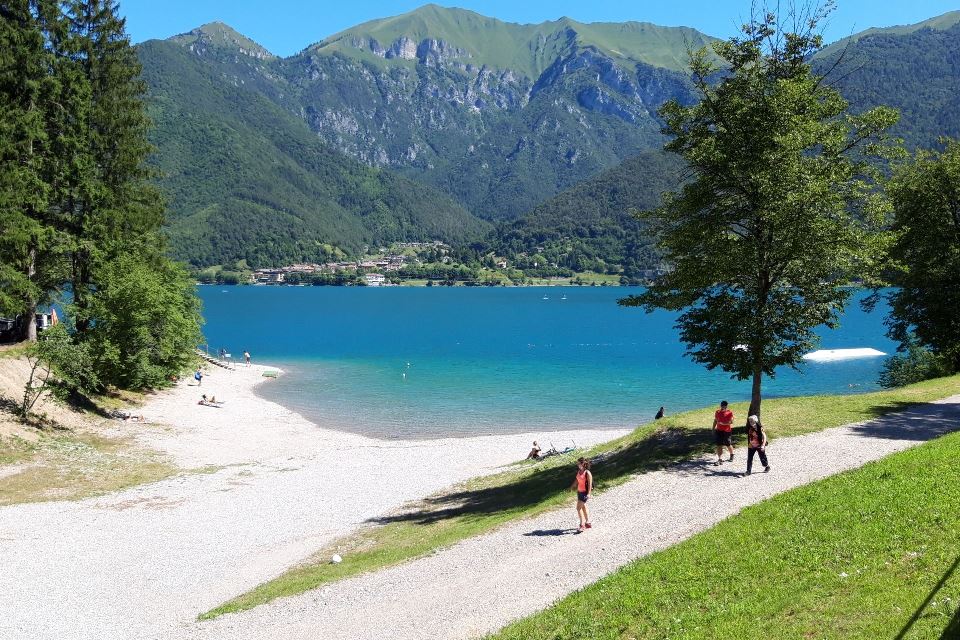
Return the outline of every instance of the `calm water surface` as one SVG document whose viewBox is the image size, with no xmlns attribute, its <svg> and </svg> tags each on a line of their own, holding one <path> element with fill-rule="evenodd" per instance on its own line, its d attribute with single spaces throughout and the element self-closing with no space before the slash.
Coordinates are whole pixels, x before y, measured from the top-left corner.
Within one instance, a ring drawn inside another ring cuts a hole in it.
<svg viewBox="0 0 960 640">
<path fill-rule="evenodd" d="M 237 356 L 248 349 L 256 362 L 279 366 L 288 372 L 279 381 L 263 384 L 258 392 L 322 425 L 387 438 L 428 437 L 575 428 L 632 427 L 649 420 L 661 404 L 671 413 L 712 404 L 724 398 L 732 401 L 749 399 L 750 383 L 734 381 L 720 371 L 711 372 L 683 357 L 672 314 L 617 307 L 616 300 L 631 293 L 631 289 L 566 287 L 504 288 L 200 287 L 207 323 L 204 330 L 212 352 L 222 347 Z M 775 380 L 765 380 L 765 397 L 805 394 L 862 392 L 873 389 L 884 357 L 805 365 L 802 372 L 783 370 Z M 891 354 L 895 347 L 884 335 L 885 306 L 868 315 L 851 303 L 838 331 L 824 330 L 822 348 L 872 347 Z"/>
</svg>

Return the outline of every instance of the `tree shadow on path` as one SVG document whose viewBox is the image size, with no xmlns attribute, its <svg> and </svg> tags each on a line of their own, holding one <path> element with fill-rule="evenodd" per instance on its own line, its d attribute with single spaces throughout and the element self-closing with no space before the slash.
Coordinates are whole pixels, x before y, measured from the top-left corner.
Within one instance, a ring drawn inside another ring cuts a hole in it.
<svg viewBox="0 0 960 640">
<path fill-rule="evenodd" d="M 427 525 L 459 517 L 508 516 L 512 513 L 525 513 L 531 508 L 554 501 L 555 505 L 574 481 L 576 452 L 561 461 L 540 462 L 531 472 L 503 483 L 472 489 L 462 489 L 429 497 L 400 512 L 374 518 L 369 521 L 376 524 L 403 522 Z M 714 466 L 702 456 L 713 452 L 712 431 L 708 428 L 667 427 L 653 430 L 647 435 L 593 458 L 597 489 L 602 490 L 629 480 L 630 476 L 669 467 L 672 473 L 718 477 L 744 477 L 745 465 L 742 458 L 731 464 L 743 464 L 743 471 Z M 912 404 L 901 414 L 890 414 L 891 406 L 883 405 L 882 416 L 852 428 L 854 433 L 863 437 L 923 441 L 935 438 L 960 428 L 960 404 L 929 403 L 920 405 Z M 742 440 L 744 427 L 734 429 L 736 440 Z"/>
<path fill-rule="evenodd" d="M 939 403 L 905 405 L 900 413 L 889 413 L 865 423 L 853 426 L 852 431 L 859 436 L 882 439 L 927 441 L 945 435 L 960 428 L 960 404 Z"/>
</svg>

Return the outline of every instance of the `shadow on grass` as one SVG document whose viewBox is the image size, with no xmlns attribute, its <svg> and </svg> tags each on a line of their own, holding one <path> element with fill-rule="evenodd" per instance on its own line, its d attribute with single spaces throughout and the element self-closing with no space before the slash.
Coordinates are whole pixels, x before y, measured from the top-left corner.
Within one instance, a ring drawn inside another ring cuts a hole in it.
<svg viewBox="0 0 960 640">
<path fill-rule="evenodd" d="M 543 466 L 519 477 L 494 486 L 456 491 L 427 498 L 412 509 L 372 519 L 377 524 L 400 522 L 427 525 L 459 517 L 481 517 L 525 511 L 563 495 L 573 482 L 575 471 L 574 456 L 570 456 L 568 464 Z M 713 451 L 712 432 L 707 427 L 690 429 L 676 426 L 663 426 L 592 459 L 598 490 L 625 482 L 631 475 L 652 471 L 676 463 L 678 472 L 731 477 L 741 477 L 743 473 L 707 463 L 696 457 Z M 928 440 L 956 430 L 960 419 L 960 405 L 899 402 L 882 403 L 870 409 L 872 420 L 852 428 L 861 437 L 889 439 Z M 735 445 L 743 440 L 745 427 L 734 428 Z"/>
<path fill-rule="evenodd" d="M 944 631 L 939 640 L 955 640 L 960 637 L 960 608 L 959 606 L 953 618 Z"/>
<path fill-rule="evenodd" d="M 425 525 L 462 516 L 481 516 L 525 510 L 566 493 L 576 477 L 575 458 L 571 457 L 567 465 L 543 467 L 505 484 L 472 490 L 457 491 L 424 499 L 419 508 L 373 519 L 374 523 L 408 522 Z M 593 469 L 597 478 L 597 488 L 601 489 L 621 483 L 631 475 L 658 469 L 670 464 L 712 450 L 711 429 L 662 428 L 612 451 L 603 453 L 593 459 Z"/>
<path fill-rule="evenodd" d="M 894 640 L 903 640 L 916 622 L 921 616 L 923 612 L 939 591 L 960 565 L 960 557 L 959 555 L 950 568 L 944 574 L 940 580 L 917 609 L 905 625 L 894 638 Z M 941 640 L 951 639 L 954 640 L 960 636 L 960 608 L 941 636 Z"/>
</svg>

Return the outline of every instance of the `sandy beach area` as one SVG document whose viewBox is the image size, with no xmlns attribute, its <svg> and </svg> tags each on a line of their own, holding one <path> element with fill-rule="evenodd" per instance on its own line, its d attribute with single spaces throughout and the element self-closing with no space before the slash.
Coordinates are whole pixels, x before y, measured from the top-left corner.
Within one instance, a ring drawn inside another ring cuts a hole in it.
<svg viewBox="0 0 960 640">
<path fill-rule="evenodd" d="M 232 371 L 209 366 L 199 388 L 191 378 L 151 399 L 141 411 L 148 424 L 123 423 L 116 431 L 135 434 L 139 443 L 167 454 L 184 471 L 167 480 L 83 501 L 23 504 L 0 508 L 0 605 L 0 638 L 121 638 L 176 637 L 192 625 L 197 615 L 275 576 L 339 536 L 407 502 L 525 457 L 532 440 L 579 443 L 583 447 L 618 436 L 626 431 L 576 431 L 416 441 L 385 441 L 321 428 L 294 412 L 257 396 L 253 390 L 269 367 L 241 365 Z M 220 408 L 197 405 L 202 392 L 225 402 Z"/>
</svg>

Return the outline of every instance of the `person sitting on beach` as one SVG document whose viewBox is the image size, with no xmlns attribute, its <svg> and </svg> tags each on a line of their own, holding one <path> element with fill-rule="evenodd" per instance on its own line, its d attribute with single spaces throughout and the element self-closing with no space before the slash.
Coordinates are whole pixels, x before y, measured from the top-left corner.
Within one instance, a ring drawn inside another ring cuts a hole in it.
<svg viewBox="0 0 960 640">
<path fill-rule="evenodd" d="M 198 401 L 198 405 L 209 406 L 219 408 L 223 404 L 222 401 L 216 401 L 215 396 L 211 396 L 208 400 L 207 394 L 203 394 L 200 401 Z"/>
<path fill-rule="evenodd" d="M 663 418 L 665 414 L 665 409 L 662 405 L 657 412 L 655 416 L 655 420 L 658 420 Z"/>
<path fill-rule="evenodd" d="M 144 416 L 139 414 L 134 414 L 128 411 L 115 410 L 111 412 L 111 416 L 116 419 L 121 420 L 125 422 L 141 422 L 145 421 Z"/>
<path fill-rule="evenodd" d="M 536 441 L 534 441 L 533 446 L 526 459 L 539 459 L 540 457 L 541 449 Z"/>
</svg>

